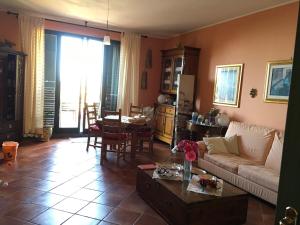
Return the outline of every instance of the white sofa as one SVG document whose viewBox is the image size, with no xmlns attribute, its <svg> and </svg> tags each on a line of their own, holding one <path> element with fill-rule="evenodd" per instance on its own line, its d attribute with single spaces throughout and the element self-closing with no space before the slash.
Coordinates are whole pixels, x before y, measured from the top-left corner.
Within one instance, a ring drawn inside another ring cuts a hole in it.
<svg viewBox="0 0 300 225">
<path fill-rule="evenodd" d="M 232 121 L 226 133 L 225 138 L 232 137 L 233 135 L 237 135 L 237 139 L 239 155 L 229 153 L 209 154 L 204 141 L 198 142 L 200 154 L 199 152 L 198 164 L 200 167 L 238 187 L 273 204 L 276 204 L 278 188 L 282 149 L 282 141 L 274 129 Z"/>
</svg>

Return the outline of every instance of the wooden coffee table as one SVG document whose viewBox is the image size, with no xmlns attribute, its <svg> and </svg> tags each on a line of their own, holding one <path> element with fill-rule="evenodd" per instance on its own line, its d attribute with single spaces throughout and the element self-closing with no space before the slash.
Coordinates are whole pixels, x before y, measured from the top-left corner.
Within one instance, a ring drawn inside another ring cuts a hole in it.
<svg viewBox="0 0 300 225">
<path fill-rule="evenodd" d="M 138 169 L 136 187 L 137 191 L 142 198 L 155 210 L 170 224 L 179 225 L 239 225 L 246 222 L 248 202 L 248 193 L 245 192 L 225 182 L 223 188 L 223 195 L 220 197 L 210 196 L 187 191 L 186 192 L 187 184 L 182 182 L 157 179 L 152 179 L 153 170 L 144 170 Z"/>
</svg>

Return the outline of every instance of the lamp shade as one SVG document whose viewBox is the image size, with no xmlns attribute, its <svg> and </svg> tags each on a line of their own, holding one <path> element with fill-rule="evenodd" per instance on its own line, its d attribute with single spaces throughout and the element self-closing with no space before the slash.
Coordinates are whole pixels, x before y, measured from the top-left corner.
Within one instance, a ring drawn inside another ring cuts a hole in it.
<svg viewBox="0 0 300 225">
<path fill-rule="evenodd" d="M 110 45 L 110 36 L 106 35 L 105 35 L 103 40 L 103 44 L 106 45 Z"/>
</svg>

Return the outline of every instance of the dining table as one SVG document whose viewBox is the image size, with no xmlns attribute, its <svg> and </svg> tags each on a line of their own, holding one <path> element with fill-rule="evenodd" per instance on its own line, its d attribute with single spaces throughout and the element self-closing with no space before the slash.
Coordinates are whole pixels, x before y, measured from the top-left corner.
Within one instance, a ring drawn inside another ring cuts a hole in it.
<svg viewBox="0 0 300 225">
<path fill-rule="evenodd" d="M 122 116 L 121 118 L 121 122 L 126 132 L 131 134 L 130 155 L 132 159 L 135 159 L 138 143 L 138 133 L 144 131 L 142 130 L 151 129 L 150 123 L 151 119 L 147 117 L 136 117 Z M 101 128 L 102 122 L 102 118 L 98 118 L 96 122 Z M 118 116 L 112 115 L 108 116 L 105 118 L 114 119 L 118 119 Z"/>
</svg>

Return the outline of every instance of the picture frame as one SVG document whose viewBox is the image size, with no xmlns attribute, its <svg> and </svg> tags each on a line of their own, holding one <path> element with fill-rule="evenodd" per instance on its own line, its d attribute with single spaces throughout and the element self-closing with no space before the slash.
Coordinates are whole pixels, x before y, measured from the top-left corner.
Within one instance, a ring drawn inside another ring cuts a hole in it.
<svg viewBox="0 0 300 225">
<path fill-rule="evenodd" d="M 292 68 L 293 64 L 292 60 L 281 60 L 279 61 L 271 61 L 267 63 L 267 70 L 266 75 L 265 88 L 264 101 L 270 103 L 287 103 L 288 101 L 291 81 L 292 73 Z"/>
<path fill-rule="evenodd" d="M 232 64 L 228 65 L 216 65 L 215 80 L 214 89 L 213 104 L 216 105 L 222 105 L 232 107 L 239 107 L 240 93 L 242 76 L 243 72 L 243 64 Z"/>
<path fill-rule="evenodd" d="M 145 89 L 143 90 L 147 89 L 148 74 L 147 71 L 143 71 L 142 73 L 141 80 L 141 89 Z"/>
</svg>

